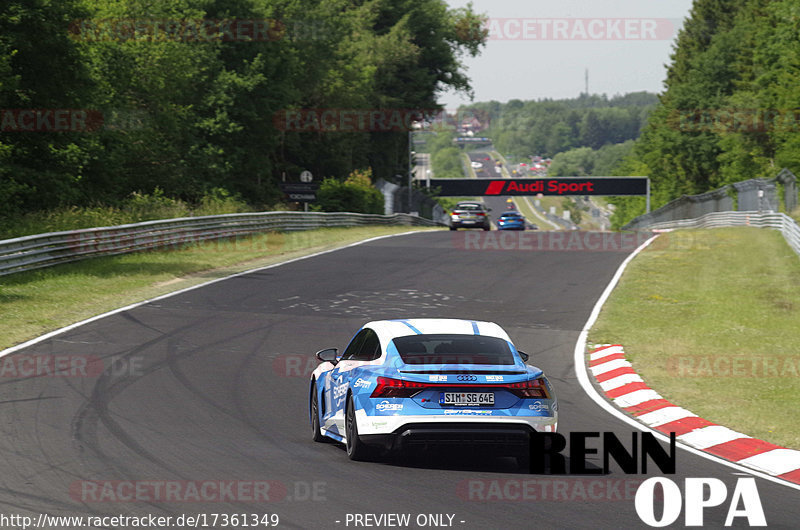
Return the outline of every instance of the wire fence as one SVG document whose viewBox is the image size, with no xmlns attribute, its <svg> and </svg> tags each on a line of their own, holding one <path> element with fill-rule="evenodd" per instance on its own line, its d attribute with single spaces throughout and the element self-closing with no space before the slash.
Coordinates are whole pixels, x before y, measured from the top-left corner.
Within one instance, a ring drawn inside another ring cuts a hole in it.
<svg viewBox="0 0 800 530">
<path fill-rule="evenodd" d="M 0 241 L 0 276 L 98 256 L 106 256 L 167 247 L 176 247 L 203 241 L 235 237 L 262 232 L 280 232 L 332 227 L 348 227 L 374 225 L 437 226 L 441 223 L 410 214 L 379 215 L 350 213 L 298 212 L 265 212 L 260 213 L 232 214 L 160 220 L 115 226 L 49 233 L 22 237 Z"/>
<path fill-rule="evenodd" d="M 795 175 L 786 168 L 774 179 L 751 179 L 735 183 L 701 194 L 681 197 L 672 201 L 652 212 L 637 217 L 624 226 L 622 230 L 635 230 L 646 229 L 654 224 L 683 219 L 695 219 L 712 212 L 743 211 L 777 212 L 782 202 L 786 211 L 791 213 L 798 205 L 798 193 Z"/>
<path fill-rule="evenodd" d="M 741 226 L 765 227 L 780 230 L 788 245 L 800 256 L 800 227 L 795 220 L 783 213 L 778 213 L 781 203 L 786 211 L 792 212 L 798 205 L 798 189 L 795 175 L 787 169 L 783 169 L 774 179 L 752 179 L 731 184 L 703 194 L 681 197 L 650 213 L 637 217 L 623 227 L 623 230 L 656 230 L 688 228 L 707 228 Z"/>
</svg>

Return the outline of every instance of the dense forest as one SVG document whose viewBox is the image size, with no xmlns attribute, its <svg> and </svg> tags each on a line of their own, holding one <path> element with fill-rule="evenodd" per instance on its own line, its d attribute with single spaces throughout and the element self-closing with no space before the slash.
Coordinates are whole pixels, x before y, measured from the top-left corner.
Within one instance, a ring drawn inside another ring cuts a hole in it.
<svg viewBox="0 0 800 530">
<path fill-rule="evenodd" d="M 800 53 L 800 4 L 795 0 L 696 0 L 691 13 L 677 39 L 658 108 L 650 116 L 649 122 L 633 149 L 633 154 L 616 170 L 618 174 L 648 175 L 652 178 L 653 206 L 657 207 L 683 194 L 696 194 L 733 182 L 760 177 L 773 177 L 784 167 L 796 172 L 800 167 Z M 644 212 L 644 201 L 639 199 L 619 199 L 615 225 L 620 226 L 635 216 Z"/>
<path fill-rule="evenodd" d="M 303 168 L 318 176 L 345 179 L 354 174 L 388 178 L 407 168 L 408 134 L 396 126 L 309 128 L 309 115 L 335 108 L 337 125 L 346 124 L 344 114 L 357 109 L 437 109 L 437 95 L 446 90 L 472 92 L 461 62 L 464 56 L 477 54 L 485 42 L 483 19 L 468 9 L 449 9 L 442 0 L 178 0 L 157 2 L 146 0 L 4 0 L 0 11 L 0 220 L 32 211 L 78 205 L 117 204 L 138 191 L 194 202 L 210 192 L 235 195 L 258 207 L 279 200 L 278 183 L 284 174 L 294 180 Z M 295 111 L 304 118 L 292 126 L 290 117 Z"/>
<path fill-rule="evenodd" d="M 460 114 L 465 117 L 474 117 L 489 128 L 480 133 L 493 139 L 494 146 L 501 152 L 513 156 L 540 155 L 548 158 L 575 148 L 588 147 L 596 150 L 608 144 L 618 144 L 638 137 L 647 120 L 648 115 L 658 102 L 657 96 L 646 92 L 638 92 L 610 98 L 604 95 L 582 95 L 578 98 L 555 100 L 548 99 L 525 101 L 515 99 L 505 103 L 494 101 L 478 103 L 459 109 Z"/>
</svg>

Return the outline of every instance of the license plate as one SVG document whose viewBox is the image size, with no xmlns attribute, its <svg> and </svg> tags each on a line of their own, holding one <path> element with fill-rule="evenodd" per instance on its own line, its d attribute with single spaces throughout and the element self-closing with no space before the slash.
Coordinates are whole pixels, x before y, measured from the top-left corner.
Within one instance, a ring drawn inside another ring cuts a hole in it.
<svg viewBox="0 0 800 530">
<path fill-rule="evenodd" d="M 494 405 L 494 393 L 464 392 L 440 392 L 440 405 L 457 406 L 490 406 Z"/>
</svg>

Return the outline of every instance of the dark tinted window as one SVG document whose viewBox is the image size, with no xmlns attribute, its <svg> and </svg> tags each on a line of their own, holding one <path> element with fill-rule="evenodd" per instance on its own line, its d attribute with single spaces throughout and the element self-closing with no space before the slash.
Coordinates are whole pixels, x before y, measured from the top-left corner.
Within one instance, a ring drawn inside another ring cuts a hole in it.
<svg viewBox="0 0 800 530">
<path fill-rule="evenodd" d="M 415 335 L 395 338 L 393 341 L 403 361 L 407 364 L 466 364 L 489 365 L 514 365 L 515 361 L 513 354 L 507 342 L 499 338 L 474 335 L 462 335 L 438 334 L 436 335 Z"/>
<path fill-rule="evenodd" d="M 380 342 L 375 332 L 367 328 L 365 335 L 365 338 L 353 360 L 368 361 L 377 359 L 381 354 Z"/>
<path fill-rule="evenodd" d="M 463 210 L 482 210 L 483 208 L 481 204 L 471 203 L 462 203 L 457 205 L 456 209 Z"/>
<path fill-rule="evenodd" d="M 352 359 L 359 350 L 366 336 L 368 329 L 362 329 L 351 341 L 345 350 L 340 360 L 345 360 Z"/>
<path fill-rule="evenodd" d="M 380 357 L 381 351 L 379 340 L 374 331 L 370 329 L 362 329 L 350 343 L 342 356 L 342 360 L 349 360 L 368 361 L 376 359 Z"/>
</svg>

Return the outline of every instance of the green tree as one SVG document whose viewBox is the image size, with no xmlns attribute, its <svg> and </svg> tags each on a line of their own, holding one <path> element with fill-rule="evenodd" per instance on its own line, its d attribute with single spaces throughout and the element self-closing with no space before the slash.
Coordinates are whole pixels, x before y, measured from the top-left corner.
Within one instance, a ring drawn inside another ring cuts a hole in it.
<svg viewBox="0 0 800 530">
<path fill-rule="evenodd" d="M 364 171 L 354 171 L 344 182 L 334 178 L 325 178 L 317 191 L 317 200 L 313 208 L 318 211 L 337 212 L 348 212 L 374 214 L 383 214 L 384 197 L 371 183 L 371 168 Z"/>
<path fill-rule="evenodd" d="M 85 14 L 76 0 L 65 0 L 57 2 L 7 0 L 0 5 L 0 105 L 6 119 L 23 109 L 84 109 L 91 101 L 89 94 L 90 84 L 76 43 L 68 37 L 68 22 Z M 15 130 L 15 125 L 3 121 L 8 130 L 0 139 L 0 215 L 8 216 L 39 207 L 53 207 L 79 200 L 81 182 L 85 175 L 85 168 L 91 157 L 91 140 L 85 132 L 30 132 Z"/>
</svg>

